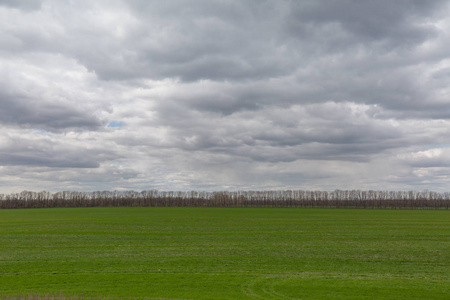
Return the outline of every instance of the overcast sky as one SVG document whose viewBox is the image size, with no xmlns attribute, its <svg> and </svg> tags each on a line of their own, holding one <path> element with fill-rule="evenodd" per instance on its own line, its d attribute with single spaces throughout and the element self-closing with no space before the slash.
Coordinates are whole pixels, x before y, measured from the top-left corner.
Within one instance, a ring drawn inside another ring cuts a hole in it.
<svg viewBox="0 0 450 300">
<path fill-rule="evenodd" d="M 450 1 L 432 0 L 298 0 L 180 1 L 116 0 L 0 0 L 0 192 L 81 190 L 200 190 L 333 189 L 421 190 L 450 191 Z"/>
</svg>

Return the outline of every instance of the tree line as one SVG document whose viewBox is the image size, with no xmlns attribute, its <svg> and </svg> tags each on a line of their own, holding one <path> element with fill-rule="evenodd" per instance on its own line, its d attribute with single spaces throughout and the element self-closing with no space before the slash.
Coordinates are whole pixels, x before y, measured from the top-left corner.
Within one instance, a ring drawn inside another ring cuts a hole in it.
<svg viewBox="0 0 450 300">
<path fill-rule="evenodd" d="M 136 191 L 100 191 L 88 192 L 66 191 L 53 193 L 46 191 L 39 192 L 25 191 L 9 194 L 0 194 L 0 209 L 31 208 L 94 207 L 110 207 L 114 206 L 125 207 L 299 207 L 322 208 L 373 208 L 396 209 L 406 208 L 413 209 L 450 209 L 450 193 L 441 193 L 430 191 L 377 191 L 345 190 L 323 191 L 287 190 L 265 191 L 169 191 L 145 190 L 140 192 Z"/>
</svg>

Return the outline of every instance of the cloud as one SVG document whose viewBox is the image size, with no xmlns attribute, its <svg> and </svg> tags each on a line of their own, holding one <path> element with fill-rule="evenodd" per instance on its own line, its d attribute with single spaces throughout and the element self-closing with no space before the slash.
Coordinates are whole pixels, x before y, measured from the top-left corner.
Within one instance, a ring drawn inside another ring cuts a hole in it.
<svg viewBox="0 0 450 300">
<path fill-rule="evenodd" d="M 93 87 L 96 82 L 95 76 L 71 59 L 66 58 L 60 55 L 48 54 L 27 54 L 20 57 L 6 57 L 0 60 L 0 124 L 18 126 L 26 128 L 39 128 L 53 131 L 64 130 L 94 130 L 102 127 L 105 123 L 101 117 L 101 113 L 110 110 L 110 106 L 107 102 L 109 96 L 107 92 L 101 92 L 101 85 Z"/>
<path fill-rule="evenodd" d="M 79 136 L 73 133 L 64 136 L 56 135 L 50 133 L 43 130 L 28 130 L 26 131 L 9 129 L 9 133 L 1 134 L 2 142 L 0 145 L 0 165 L 7 166 L 11 165 L 28 166 L 39 166 L 59 168 L 98 168 L 101 162 L 107 160 L 117 159 L 119 156 L 112 151 L 92 146 L 78 140 Z"/>
<path fill-rule="evenodd" d="M 41 6 L 41 4 L 42 4 L 40 0 L 3 0 L 0 2 L 0 6 L 4 6 L 18 9 L 26 11 L 38 10 Z"/>
<path fill-rule="evenodd" d="M 165 1 L 41 1 L 1 1 L 0 13 L 0 190 L 119 189 L 265 189 L 292 188 L 315 189 L 448 189 L 446 147 L 449 143 L 450 29 L 448 1 L 269 1 Z"/>
<path fill-rule="evenodd" d="M 415 167 L 426 168 L 434 168 L 439 167 L 446 168 L 450 167 L 450 148 L 434 148 L 429 150 L 414 152 L 406 155 L 402 157 L 406 162 Z"/>
</svg>

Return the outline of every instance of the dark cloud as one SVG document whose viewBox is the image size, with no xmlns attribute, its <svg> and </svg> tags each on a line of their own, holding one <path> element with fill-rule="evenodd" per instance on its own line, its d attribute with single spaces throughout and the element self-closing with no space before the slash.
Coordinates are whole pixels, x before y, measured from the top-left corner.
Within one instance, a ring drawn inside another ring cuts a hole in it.
<svg viewBox="0 0 450 300">
<path fill-rule="evenodd" d="M 311 1 L 294 2 L 290 17 L 287 21 L 287 25 L 293 36 L 300 33 L 299 38 L 312 29 L 316 32 L 326 26 L 335 26 L 337 30 L 342 30 L 348 34 L 346 42 L 359 43 L 381 43 L 386 46 L 395 48 L 409 46 L 422 42 L 438 33 L 432 25 L 427 24 L 434 14 L 439 13 L 442 6 L 448 4 L 445 0 L 428 1 L 412 0 L 397 1 L 393 3 L 389 1 L 357 1 L 353 0 L 337 1 L 330 0 L 321 2 Z"/>
<path fill-rule="evenodd" d="M 52 167 L 65 168 L 99 168 L 99 162 L 87 160 L 82 153 L 74 156 L 64 158 L 64 159 L 52 156 L 50 153 L 45 153 L 44 156 L 38 154 L 34 152 L 30 153 L 18 154 L 5 153 L 7 154 L 0 154 L 0 164 L 4 166 L 13 165 L 40 166 Z"/>
<path fill-rule="evenodd" d="M 74 144 L 74 140 L 69 138 L 63 139 L 57 135 L 51 135 L 42 130 L 30 130 L 27 135 L 22 135 L 12 134 L 2 136 L 3 144 L 0 150 L 0 166 L 25 166 L 57 168 L 98 168 L 102 162 L 119 158 L 113 151 L 96 147 L 83 147 L 82 145 Z"/>
<path fill-rule="evenodd" d="M 3 0 L 0 2 L 0 6 L 4 6 L 12 8 L 14 8 L 27 11 L 38 10 L 41 6 L 42 4 L 40 0 Z"/>
<path fill-rule="evenodd" d="M 90 130 L 97 129 L 103 125 L 102 122 L 88 111 L 80 109 L 71 105 L 66 105 L 55 103 L 46 103 L 39 99 L 33 99 L 19 95 L 5 94 L 0 91 L 0 124 L 5 125 L 11 125 L 20 126 L 28 128 L 37 128 L 54 131 L 75 129 L 76 130 Z"/>
<path fill-rule="evenodd" d="M 5 29 L 6 37 L 19 41 L 17 48 L 23 51 L 43 51 L 55 53 L 64 53 L 75 58 L 89 69 L 105 80 L 124 80 L 138 78 L 168 78 L 175 77 L 188 82 L 202 79 L 225 80 L 241 80 L 279 76 L 293 70 L 289 55 L 293 50 L 285 47 L 278 40 L 279 19 L 284 16 L 274 3 L 254 3 L 254 7 L 247 4 L 194 1 L 187 6 L 175 1 L 164 3 L 141 1 L 128 1 L 122 4 L 116 1 L 110 5 L 109 10 L 105 10 L 99 5 L 94 5 L 89 8 L 94 19 L 83 13 L 77 14 L 80 10 L 84 13 L 83 4 L 74 6 L 66 3 L 55 5 L 51 1 L 45 8 L 53 13 L 52 17 L 45 20 L 38 27 L 23 23 Z M 42 21 L 35 15 L 36 21 Z M 113 21 L 105 25 L 104 21 Z"/>
</svg>

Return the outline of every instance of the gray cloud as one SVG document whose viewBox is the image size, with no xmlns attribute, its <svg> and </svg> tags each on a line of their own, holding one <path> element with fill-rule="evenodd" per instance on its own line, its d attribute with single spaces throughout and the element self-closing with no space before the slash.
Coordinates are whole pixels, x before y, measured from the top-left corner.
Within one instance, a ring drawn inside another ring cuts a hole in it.
<svg viewBox="0 0 450 300">
<path fill-rule="evenodd" d="M 41 130 L 29 130 L 25 133 L 20 130 L 10 130 L 11 133 L 1 135 L 2 141 L 0 152 L 0 165 L 7 166 L 35 166 L 55 168 L 98 168 L 101 162 L 113 160 L 120 157 L 111 150 L 104 149 L 90 145 L 84 146 L 77 143 L 76 138 L 67 137 L 51 134 Z"/>
<path fill-rule="evenodd" d="M 409 164 L 415 167 L 424 168 L 446 168 L 450 167 L 450 152 L 449 148 L 435 148 L 429 150 L 414 152 L 403 156 L 402 159 Z"/>
<path fill-rule="evenodd" d="M 64 168 L 95 168 L 100 166 L 97 162 L 88 160 L 83 156 L 83 152 L 76 155 L 69 153 L 69 157 L 60 158 L 52 156 L 50 153 L 37 153 L 33 151 L 32 153 L 14 153 L 0 154 L 0 163 L 3 165 L 17 165 L 38 166 L 42 166 Z"/>
<path fill-rule="evenodd" d="M 54 131 L 69 130 L 95 130 L 105 126 L 105 120 L 101 120 L 101 112 L 110 110 L 110 106 L 106 101 L 109 97 L 109 92 L 101 93 L 101 85 L 93 88 L 92 84 L 93 76 L 82 67 L 72 60 L 65 58 L 60 55 L 48 54 L 25 54 L 18 57 L 7 56 L 0 59 L 1 68 L 0 73 L 0 124 L 28 128 L 37 128 Z"/>
<path fill-rule="evenodd" d="M 78 108 L 56 103 L 39 103 L 39 99 L 34 99 L 17 95 L 6 94 L 0 93 L 0 123 L 7 125 L 17 125 L 32 128 L 39 128 L 49 130 L 58 130 L 75 128 L 78 129 L 95 129 L 102 125 L 101 121 L 87 111 L 83 111 Z"/>
<path fill-rule="evenodd" d="M 450 42 L 449 2 L 412 0 L 390 1 L 189 1 L 85 1 L 1 1 L 0 7 L 0 192 L 14 190 L 70 189 L 83 190 L 108 189 L 263 189 L 292 188 L 315 189 L 448 189 L 450 129 L 450 60 L 448 53 Z"/>
<path fill-rule="evenodd" d="M 314 1 L 304 1 L 293 4 L 292 14 L 287 23 L 294 33 L 296 30 L 305 31 L 301 28 L 310 28 L 311 23 L 317 26 L 335 24 L 341 27 L 354 38 L 358 38 L 358 43 L 365 42 L 387 42 L 390 44 L 394 43 L 403 46 L 422 42 L 436 32 L 433 27 L 428 25 L 425 21 L 432 19 L 434 14 L 440 13 L 441 6 L 448 4 L 445 0 L 430 1 L 410 0 L 392 2 L 388 1 L 369 1 L 365 2 L 350 0 L 343 1 L 327 1 L 319 3 Z"/>
<path fill-rule="evenodd" d="M 41 1 L 39 0 L 3 0 L 0 2 L 0 6 L 5 6 L 9 7 L 23 10 L 28 11 L 36 10 L 40 8 L 41 6 Z"/>
</svg>

